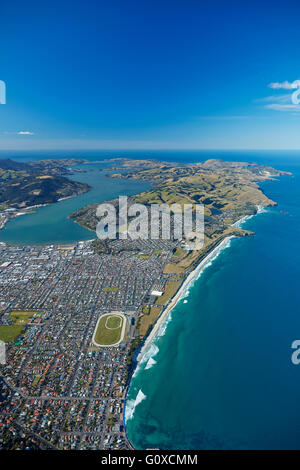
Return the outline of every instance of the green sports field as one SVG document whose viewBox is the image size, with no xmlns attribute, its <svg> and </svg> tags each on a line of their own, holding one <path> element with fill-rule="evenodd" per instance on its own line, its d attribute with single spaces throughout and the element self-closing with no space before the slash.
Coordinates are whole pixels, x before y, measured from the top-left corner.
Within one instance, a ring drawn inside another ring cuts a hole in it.
<svg viewBox="0 0 300 470">
<path fill-rule="evenodd" d="M 105 314 L 100 318 L 94 337 L 94 344 L 101 346 L 108 346 L 113 345 L 119 342 L 122 337 L 123 328 L 124 320 L 123 316 L 116 314 Z"/>
<path fill-rule="evenodd" d="M 12 321 L 12 325 L 6 325 L 0 326 L 0 340 L 7 342 L 14 342 L 24 331 L 26 325 L 29 319 L 33 314 L 38 313 L 35 311 L 23 311 L 13 310 L 10 314 L 10 318 Z"/>
</svg>

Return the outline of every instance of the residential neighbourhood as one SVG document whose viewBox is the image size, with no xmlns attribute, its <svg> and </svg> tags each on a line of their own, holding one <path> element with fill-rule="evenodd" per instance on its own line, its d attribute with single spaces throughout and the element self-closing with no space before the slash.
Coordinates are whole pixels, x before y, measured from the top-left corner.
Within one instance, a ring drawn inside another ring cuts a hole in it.
<svg viewBox="0 0 300 470">
<path fill-rule="evenodd" d="M 162 269 L 172 256 L 173 242 L 162 240 L 136 240 L 137 251 L 122 251 L 117 254 L 95 254 L 92 248 L 92 241 L 79 242 L 69 245 L 11 246 L 0 243 L 0 334 L 6 338 L 6 364 L 0 366 L 1 387 L 0 392 L 0 448 L 87 449 L 124 449 L 131 448 L 124 431 L 124 406 L 133 350 L 141 339 L 137 326 L 145 302 L 155 303 L 155 293 L 162 290 L 168 278 Z M 122 311 L 127 321 L 124 339 L 118 346 L 97 348 L 92 342 L 93 333 L 99 316 L 113 310 Z M 116 239 L 115 245 L 119 247 L 122 241 Z M 124 241 L 124 250 L 128 242 Z"/>
</svg>

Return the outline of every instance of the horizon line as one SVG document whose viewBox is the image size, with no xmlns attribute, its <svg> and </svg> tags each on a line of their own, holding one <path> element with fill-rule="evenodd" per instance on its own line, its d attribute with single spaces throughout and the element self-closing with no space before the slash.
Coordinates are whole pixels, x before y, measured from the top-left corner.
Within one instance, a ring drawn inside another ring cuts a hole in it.
<svg viewBox="0 0 300 470">
<path fill-rule="evenodd" d="M 214 148 L 210 147 L 208 148 L 204 147 L 200 148 L 159 148 L 100 148 L 102 147 L 92 149 L 90 148 L 61 148 L 40 148 L 38 149 L 34 148 L 30 149 L 10 148 L 0 148 L 0 152 L 34 152 L 57 151 L 64 152 L 68 151 L 75 152 L 84 152 L 111 151 L 120 152 L 143 151 L 147 152 L 164 151 L 185 151 L 189 152 L 198 151 L 237 151 L 235 152 L 244 151 L 300 151 L 300 147 L 298 148 L 232 148 Z"/>
</svg>

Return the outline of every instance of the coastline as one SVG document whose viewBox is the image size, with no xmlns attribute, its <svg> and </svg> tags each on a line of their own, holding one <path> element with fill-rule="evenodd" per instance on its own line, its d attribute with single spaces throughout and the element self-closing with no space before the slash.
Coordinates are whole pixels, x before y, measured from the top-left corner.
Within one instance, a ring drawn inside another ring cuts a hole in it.
<svg viewBox="0 0 300 470">
<path fill-rule="evenodd" d="M 135 448 L 131 442 L 127 433 L 126 416 L 126 411 L 129 388 L 132 378 L 136 372 L 139 365 L 143 360 L 143 358 L 155 339 L 160 329 L 166 320 L 169 313 L 176 305 L 183 295 L 185 290 L 192 281 L 196 280 L 200 270 L 216 253 L 221 248 L 230 240 L 237 237 L 233 235 L 228 235 L 216 246 L 207 254 L 187 277 L 183 282 L 181 286 L 157 319 L 150 333 L 142 346 L 140 351 L 137 356 L 135 362 L 135 367 L 131 371 L 126 388 L 123 409 L 123 419 L 124 435 L 131 450 L 135 450 Z M 236 222 L 243 222 L 243 217 Z"/>
<path fill-rule="evenodd" d="M 237 238 L 233 235 L 229 235 L 222 240 L 217 246 L 212 249 L 207 255 L 195 268 L 187 277 L 183 282 L 181 286 L 176 293 L 163 310 L 150 333 L 146 339 L 138 355 L 136 360 L 137 364 L 141 361 L 144 355 L 155 338 L 160 328 L 163 324 L 169 312 L 175 307 L 177 303 L 180 299 L 185 290 L 192 281 L 196 279 L 198 274 L 201 269 L 212 257 L 218 250 L 223 247 L 226 242 L 233 238 Z"/>
<path fill-rule="evenodd" d="M 137 365 L 141 361 L 149 346 L 156 336 L 159 330 L 167 316 L 170 311 L 175 307 L 177 303 L 180 299 L 186 288 L 197 276 L 199 271 L 211 258 L 226 242 L 233 238 L 237 238 L 233 235 L 228 235 L 216 246 L 207 254 L 187 277 L 183 282 L 179 289 L 163 310 L 160 315 L 157 319 L 150 333 L 143 344 L 139 353 L 136 359 Z M 242 217 L 232 224 L 232 226 L 240 228 L 241 224 L 245 222 L 256 215 L 265 212 L 265 207 L 263 206 L 257 205 L 257 212 L 252 215 L 247 215 Z"/>
<path fill-rule="evenodd" d="M 137 371 L 139 366 L 148 350 L 150 350 L 152 344 L 158 334 L 160 329 L 166 320 L 169 313 L 175 307 L 189 285 L 193 281 L 197 279 L 199 272 L 212 257 L 230 240 L 237 237 L 234 235 L 228 235 L 209 252 L 186 278 L 176 293 L 163 310 L 157 319 L 152 329 L 141 348 L 136 358 L 134 367 L 131 372 L 126 389 L 123 410 L 123 417 L 124 435 L 131 449 L 135 450 L 135 448 L 131 442 L 127 433 L 126 416 L 126 409 L 129 389 L 132 378 Z M 265 207 L 257 204 L 257 212 L 252 215 L 242 217 L 232 224 L 232 226 L 240 228 L 243 223 L 255 216 L 266 211 Z"/>
</svg>

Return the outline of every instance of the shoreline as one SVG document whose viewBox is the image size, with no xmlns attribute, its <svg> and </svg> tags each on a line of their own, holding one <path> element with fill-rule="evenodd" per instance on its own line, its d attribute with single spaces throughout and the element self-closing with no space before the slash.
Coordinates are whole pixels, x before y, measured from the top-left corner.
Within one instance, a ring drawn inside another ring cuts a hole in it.
<svg viewBox="0 0 300 470">
<path fill-rule="evenodd" d="M 141 349 L 136 359 L 137 366 L 142 359 L 148 348 L 150 344 L 157 334 L 165 319 L 167 315 L 176 305 L 183 293 L 188 284 L 194 280 L 198 273 L 198 272 L 213 255 L 221 247 L 228 241 L 233 238 L 237 237 L 233 235 L 228 235 L 215 247 L 207 254 L 187 277 L 183 282 L 179 289 L 173 297 L 165 307 L 156 321 L 152 329 L 141 348 Z M 257 212 L 252 215 L 247 215 L 242 217 L 232 224 L 233 227 L 238 227 L 249 219 L 261 213 L 265 213 L 265 207 L 263 206 L 257 205 Z"/>
<path fill-rule="evenodd" d="M 135 362 L 135 366 L 132 370 L 126 388 L 123 411 L 123 417 L 124 435 L 131 449 L 135 450 L 135 448 L 128 437 L 126 421 L 126 409 L 128 393 L 132 379 L 144 357 L 146 353 L 150 348 L 158 333 L 167 318 L 170 311 L 175 307 L 182 296 L 185 290 L 192 281 L 196 280 L 200 270 L 225 243 L 230 240 L 238 237 L 234 235 L 228 235 L 216 246 L 207 254 L 187 277 L 182 284 L 176 293 L 163 310 L 157 319 L 152 329 L 141 348 L 141 349 L 136 358 Z M 232 224 L 233 227 L 238 227 L 249 219 L 261 213 L 265 213 L 265 207 L 258 205 L 256 213 L 250 216 L 246 216 L 242 217 Z"/>
<path fill-rule="evenodd" d="M 168 314 L 176 305 L 182 296 L 185 290 L 192 281 L 195 280 L 200 270 L 211 258 L 226 242 L 233 238 L 237 238 L 233 235 L 229 235 L 222 240 L 219 244 L 210 251 L 207 255 L 194 269 L 187 277 L 183 282 L 179 289 L 163 310 L 155 323 L 153 328 L 148 336 L 145 341 L 137 357 L 136 361 L 137 365 L 142 359 L 152 342 L 155 338 L 160 328 L 163 324 Z"/>
<path fill-rule="evenodd" d="M 137 356 L 130 374 L 126 388 L 123 409 L 123 417 L 124 435 L 130 448 L 135 451 L 135 448 L 130 440 L 127 432 L 126 417 L 126 410 L 129 388 L 133 377 L 138 367 L 146 353 L 151 347 L 152 343 L 155 339 L 160 329 L 167 318 L 169 313 L 176 305 L 182 296 L 185 290 L 192 281 L 196 280 L 200 270 L 227 241 L 237 237 L 233 235 L 228 235 L 216 246 L 207 254 L 187 277 L 183 282 L 181 286 L 158 317 L 150 333 L 142 346 L 140 351 Z M 236 222 L 242 222 L 243 217 Z"/>
</svg>

